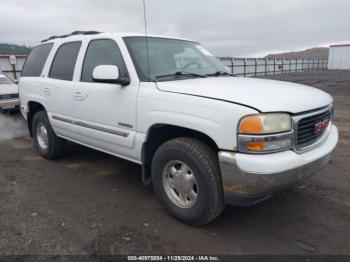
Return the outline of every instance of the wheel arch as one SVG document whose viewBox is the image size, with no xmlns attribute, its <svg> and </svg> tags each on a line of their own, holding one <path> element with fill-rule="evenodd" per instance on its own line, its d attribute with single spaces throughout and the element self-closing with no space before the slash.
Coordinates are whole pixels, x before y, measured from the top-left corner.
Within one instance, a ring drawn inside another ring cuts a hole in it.
<svg viewBox="0 0 350 262">
<path fill-rule="evenodd" d="M 33 136 L 32 131 L 32 126 L 33 118 L 35 114 L 36 113 L 40 111 L 46 111 L 46 109 L 42 103 L 34 101 L 29 101 L 27 107 L 28 108 L 27 113 L 27 124 L 30 136 L 32 137 Z"/>
<path fill-rule="evenodd" d="M 151 183 L 151 166 L 154 154 L 159 147 L 165 142 L 175 138 L 182 137 L 188 137 L 195 138 L 204 142 L 216 152 L 218 152 L 219 148 L 216 142 L 208 135 L 200 131 L 192 129 L 174 125 L 168 124 L 162 124 L 158 123 L 151 126 L 148 130 L 147 134 L 146 139 L 142 146 L 142 152 L 141 156 L 142 160 L 142 177 L 143 183 L 147 185 Z"/>
</svg>

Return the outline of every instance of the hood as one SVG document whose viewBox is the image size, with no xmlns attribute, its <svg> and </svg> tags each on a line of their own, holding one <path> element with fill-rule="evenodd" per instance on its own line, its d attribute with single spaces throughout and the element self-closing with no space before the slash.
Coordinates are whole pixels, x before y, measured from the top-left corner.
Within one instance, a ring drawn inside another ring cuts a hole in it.
<svg viewBox="0 0 350 262">
<path fill-rule="evenodd" d="M 158 89 L 162 91 L 173 92 L 191 95 L 200 96 L 227 101 L 248 106 L 257 109 L 262 112 L 272 112 L 277 111 L 295 113 L 316 109 L 331 104 L 333 99 L 330 95 L 318 89 L 303 85 L 287 82 L 271 80 L 249 78 L 237 77 L 212 77 L 208 78 L 200 78 L 185 80 L 157 82 Z"/>
<path fill-rule="evenodd" d="M 18 86 L 15 84 L 0 84 L 0 95 L 17 94 L 18 92 Z"/>
</svg>

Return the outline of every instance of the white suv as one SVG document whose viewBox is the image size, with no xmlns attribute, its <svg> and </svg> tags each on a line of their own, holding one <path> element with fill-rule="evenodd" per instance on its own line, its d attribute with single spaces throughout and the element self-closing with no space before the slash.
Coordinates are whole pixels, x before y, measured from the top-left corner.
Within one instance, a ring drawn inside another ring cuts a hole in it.
<svg viewBox="0 0 350 262">
<path fill-rule="evenodd" d="M 142 179 L 145 184 L 153 183 L 156 194 L 169 212 L 182 221 L 196 225 L 202 225 L 211 221 L 221 213 L 225 204 L 250 205 L 270 197 L 282 189 L 316 173 L 328 163 L 338 140 L 338 130 L 332 123 L 333 109 L 331 96 L 320 90 L 297 84 L 275 81 L 233 77 L 223 65 L 198 43 L 182 39 L 130 34 L 110 34 L 94 32 L 75 32 L 70 35 L 51 38 L 34 47 L 26 62 L 20 82 L 21 111 L 26 119 L 38 153 L 49 160 L 62 155 L 66 139 L 142 165 Z"/>
</svg>

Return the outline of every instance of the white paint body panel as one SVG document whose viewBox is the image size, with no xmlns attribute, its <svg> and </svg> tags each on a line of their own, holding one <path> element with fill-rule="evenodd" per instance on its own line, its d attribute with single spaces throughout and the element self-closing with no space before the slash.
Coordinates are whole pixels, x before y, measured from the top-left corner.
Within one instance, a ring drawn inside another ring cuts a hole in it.
<svg viewBox="0 0 350 262">
<path fill-rule="evenodd" d="M 218 100 L 173 93 L 159 91 L 155 83 L 141 83 L 138 101 L 138 112 L 137 110 L 138 119 L 137 124 L 139 132 L 146 134 L 151 127 L 157 124 L 166 124 L 183 127 L 199 131 L 211 137 L 221 149 L 236 150 L 236 133 L 238 121 L 245 115 L 257 113 L 257 111 L 243 106 Z"/>
<path fill-rule="evenodd" d="M 93 79 L 104 80 L 117 80 L 119 77 L 119 70 L 117 66 L 107 65 L 99 65 L 101 66 L 97 66 L 93 71 Z"/>
<path fill-rule="evenodd" d="M 332 97 L 326 93 L 318 89 L 303 85 L 292 83 L 279 81 L 247 78 L 221 77 L 219 78 L 206 78 L 177 81 L 162 82 L 158 83 L 159 89 L 164 91 L 181 93 L 214 98 L 241 104 L 253 107 L 263 112 L 276 112 L 280 111 L 293 113 L 297 113 L 310 110 L 328 105 L 332 103 Z"/>
<path fill-rule="evenodd" d="M 18 94 L 18 86 L 15 84 L 0 84 L 0 95 L 17 94 Z"/>
</svg>

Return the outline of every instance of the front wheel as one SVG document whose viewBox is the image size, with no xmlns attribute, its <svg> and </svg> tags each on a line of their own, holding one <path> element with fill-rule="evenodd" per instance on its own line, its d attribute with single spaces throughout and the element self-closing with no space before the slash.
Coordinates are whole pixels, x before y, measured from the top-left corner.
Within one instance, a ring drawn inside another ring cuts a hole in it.
<svg viewBox="0 0 350 262">
<path fill-rule="evenodd" d="M 64 152 L 65 141 L 57 136 L 56 135 L 52 128 L 46 113 L 45 111 L 40 111 L 35 114 L 33 118 L 32 129 L 33 138 L 35 147 L 38 153 L 43 157 L 50 160 L 60 157 Z"/>
<path fill-rule="evenodd" d="M 222 185 L 217 155 L 209 146 L 197 139 L 189 138 L 177 138 L 169 141 L 160 146 L 155 155 L 152 162 L 152 177 L 154 189 L 161 202 L 165 207 L 173 216 L 182 221 L 194 225 L 204 225 L 214 220 L 224 209 Z"/>
</svg>

